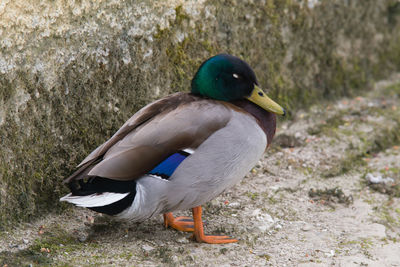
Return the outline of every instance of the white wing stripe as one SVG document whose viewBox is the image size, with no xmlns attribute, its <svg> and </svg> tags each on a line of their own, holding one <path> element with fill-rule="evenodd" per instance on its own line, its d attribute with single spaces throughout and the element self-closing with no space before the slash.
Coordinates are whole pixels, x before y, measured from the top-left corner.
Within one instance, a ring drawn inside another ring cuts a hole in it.
<svg viewBox="0 0 400 267">
<path fill-rule="evenodd" d="M 182 150 L 187 153 L 192 154 L 194 153 L 194 150 L 190 148 L 187 148 Z"/>
</svg>

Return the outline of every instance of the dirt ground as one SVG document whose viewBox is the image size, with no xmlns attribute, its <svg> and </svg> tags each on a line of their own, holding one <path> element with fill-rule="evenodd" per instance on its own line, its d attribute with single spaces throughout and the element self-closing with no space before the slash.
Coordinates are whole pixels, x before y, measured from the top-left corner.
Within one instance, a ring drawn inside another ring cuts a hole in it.
<svg viewBox="0 0 400 267">
<path fill-rule="evenodd" d="M 330 103 L 319 103 L 305 111 L 298 111 L 291 121 L 280 123 L 274 144 L 245 179 L 239 184 L 205 206 L 203 217 L 206 223 L 206 232 L 210 234 L 226 234 L 239 239 L 239 243 L 222 245 L 198 244 L 189 239 L 190 234 L 163 228 L 161 216 L 142 223 L 121 223 L 81 208 L 72 208 L 63 214 L 49 214 L 37 221 L 20 225 L 11 231 L 0 233 L 0 266 L 190 266 L 400 266 L 400 75 L 378 83 L 365 95 Z M 189 211 L 176 214 L 190 215 Z"/>
</svg>

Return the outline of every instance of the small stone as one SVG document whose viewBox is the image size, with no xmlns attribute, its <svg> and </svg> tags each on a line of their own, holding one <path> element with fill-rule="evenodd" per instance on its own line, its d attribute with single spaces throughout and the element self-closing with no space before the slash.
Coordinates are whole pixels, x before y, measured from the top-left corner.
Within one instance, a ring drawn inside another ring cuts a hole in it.
<svg viewBox="0 0 400 267">
<path fill-rule="evenodd" d="M 220 202 L 218 200 L 214 199 L 210 201 L 210 204 L 214 206 L 219 206 Z"/>
<path fill-rule="evenodd" d="M 233 202 L 227 205 L 230 207 L 235 208 L 239 208 L 240 207 L 240 203 L 238 202 Z"/>
<path fill-rule="evenodd" d="M 263 214 L 262 219 L 262 220 L 270 223 L 274 223 L 275 222 L 273 218 L 268 214 Z"/>
<path fill-rule="evenodd" d="M 260 232 L 264 233 L 269 229 L 269 225 L 267 224 L 258 224 L 256 227 Z"/>
<path fill-rule="evenodd" d="M 326 252 L 325 254 L 327 257 L 331 257 L 335 256 L 335 251 L 334 250 L 330 250 L 330 252 Z"/>
<path fill-rule="evenodd" d="M 305 231 L 309 231 L 313 229 L 312 225 L 308 224 L 305 224 L 302 228 L 301 226 L 301 230 L 307 232 Z"/>
<path fill-rule="evenodd" d="M 155 247 L 150 246 L 145 244 L 145 245 L 142 246 L 142 248 L 145 252 L 149 252 L 155 249 L 153 248 Z"/>
<path fill-rule="evenodd" d="M 81 235 L 80 233 L 77 239 L 79 240 L 77 241 L 84 242 L 88 239 L 88 234 L 81 233 Z"/>
<path fill-rule="evenodd" d="M 254 209 L 251 215 L 251 216 L 255 217 L 260 216 L 258 215 L 262 212 L 261 211 L 260 209 L 255 209 L 255 211 Z"/>
<path fill-rule="evenodd" d="M 23 243 L 26 244 L 30 243 L 29 242 L 29 240 L 25 239 L 23 239 Z"/>
<path fill-rule="evenodd" d="M 281 188 L 278 186 L 270 186 L 270 189 L 274 191 L 276 191 Z"/>
<path fill-rule="evenodd" d="M 254 222 L 256 231 L 263 233 L 265 233 L 273 227 L 274 227 L 274 222 L 273 218 L 269 215 L 267 214 L 262 215 L 264 216 L 259 216 L 258 218 L 258 222 Z"/>
<path fill-rule="evenodd" d="M 181 244 L 185 244 L 189 243 L 189 240 L 187 238 L 183 237 L 178 239 L 177 238 L 176 242 Z"/>
</svg>

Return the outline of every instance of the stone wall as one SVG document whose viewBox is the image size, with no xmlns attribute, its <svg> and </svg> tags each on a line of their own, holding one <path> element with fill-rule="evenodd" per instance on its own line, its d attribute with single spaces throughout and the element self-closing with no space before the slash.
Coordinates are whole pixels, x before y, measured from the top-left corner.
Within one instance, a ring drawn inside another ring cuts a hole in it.
<svg viewBox="0 0 400 267">
<path fill-rule="evenodd" d="M 176 91 L 188 91 L 191 79 L 200 63 L 208 57 L 222 52 L 234 54 L 246 60 L 254 69 L 263 88 L 268 88 L 272 96 L 292 113 L 316 101 L 354 94 L 366 89 L 373 81 L 400 70 L 400 4 L 399 0 L 329 1 L 308 0 L 184 1 L 96 1 L 4 0 L 0 4 L 0 228 L 5 228 L 14 222 L 28 220 L 34 215 L 50 211 L 60 211 L 64 206 L 57 201 L 66 191 L 61 182 L 85 156 L 89 152 L 108 138 L 125 120 L 146 103 Z"/>
</svg>

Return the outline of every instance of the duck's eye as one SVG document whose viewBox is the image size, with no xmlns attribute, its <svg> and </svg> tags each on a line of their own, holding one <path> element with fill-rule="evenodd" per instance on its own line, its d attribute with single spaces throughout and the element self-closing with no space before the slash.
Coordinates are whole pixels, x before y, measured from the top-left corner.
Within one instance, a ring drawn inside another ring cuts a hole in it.
<svg viewBox="0 0 400 267">
<path fill-rule="evenodd" d="M 240 76 L 238 74 L 234 73 L 233 76 L 235 79 L 239 79 Z"/>
<path fill-rule="evenodd" d="M 265 95 L 261 92 L 258 92 L 258 95 L 262 97 Z"/>
</svg>

